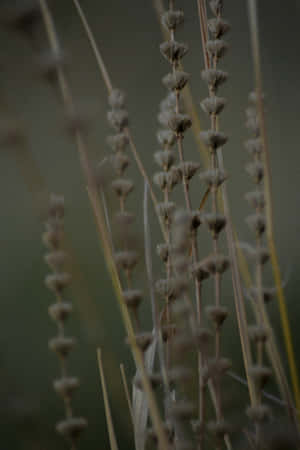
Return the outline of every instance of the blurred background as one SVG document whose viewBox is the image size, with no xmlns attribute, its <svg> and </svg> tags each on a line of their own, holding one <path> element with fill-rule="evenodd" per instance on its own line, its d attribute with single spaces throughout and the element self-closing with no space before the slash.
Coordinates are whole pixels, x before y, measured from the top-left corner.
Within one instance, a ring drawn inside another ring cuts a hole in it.
<svg viewBox="0 0 300 450">
<path fill-rule="evenodd" d="M 65 448 L 65 443 L 54 433 L 55 422 L 64 416 L 62 401 L 53 392 L 52 383 L 59 373 L 58 359 L 48 351 L 48 339 L 56 334 L 56 328 L 49 318 L 47 310 L 53 299 L 43 284 L 47 269 L 43 259 L 45 251 L 41 239 L 46 191 L 65 195 L 66 211 L 66 237 L 72 256 L 74 280 L 70 295 L 75 311 L 67 325 L 67 330 L 77 338 L 78 343 L 69 360 L 70 373 L 81 377 L 81 387 L 74 397 L 74 411 L 88 419 L 89 427 L 82 437 L 81 448 L 91 449 L 108 444 L 100 383 L 96 361 L 96 348 L 101 346 L 119 442 L 132 446 L 132 434 L 118 364 L 124 362 L 129 379 L 135 373 L 128 348 L 124 341 L 124 329 L 104 261 L 75 145 L 65 132 L 63 111 L 56 88 L 44 80 L 39 71 L 39 59 L 47 54 L 48 45 L 40 25 L 33 40 L 28 40 L 21 32 L 8 25 L 3 8 L 15 4 L 17 9 L 24 1 L 1 0 L 0 61 L 0 122 L 18 121 L 25 131 L 28 144 L 24 150 L 2 144 L 0 153 L 1 257 L 0 281 L 2 305 L 0 335 L 0 425 L 2 445 L 12 450 Z M 300 79 L 299 40 L 299 3 L 295 0 L 286 1 L 259 1 L 260 38 L 272 168 L 276 238 L 284 280 L 295 349 L 300 345 L 299 321 L 300 181 L 299 127 Z M 169 70 L 168 64 L 159 53 L 159 45 L 163 39 L 152 1 L 82 0 L 82 5 L 93 30 L 114 85 L 126 93 L 132 133 L 139 152 L 150 176 L 157 170 L 153 161 L 153 154 L 158 148 L 155 136 L 158 126 L 156 118 L 160 102 L 166 93 L 160 80 Z M 232 212 L 241 240 L 251 239 L 243 219 L 250 212 L 243 195 L 252 187 L 243 169 L 248 158 L 242 143 L 249 137 L 244 125 L 248 94 L 253 87 L 253 70 L 251 61 L 246 1 L 226 0 L 223 16 L 232 26 L 228 38 L 231 47 L 221 66 L 231 75 L 221 94 L 228 99 L 228 105 L 222 117 L 222 129 L 231 136 L 224 153 Z M 68 66 L 68 71 L 76 103 L 92 119 L 88 138 L 90 159 L 95 166 L 108 152 L 106 137 L 112 132 L 107 123 L 107 94 L 82 27 L 71 0 L 60 1 L 52 0 L 50 4 Z M 187 42 L 191 48 L 184 60 L 185 70 L 191 74 L 191 88 L 203 126 L 208 125 L 198 103 L 208 94 L 200 76 L 203 62 L 196 1 L 175 3 L 184 9 L 186 24 L 178 31 L 177 40 Z M 233 313 L 225 328 L 224 353 L 233 357 L 235 371 L 243 376 L 235 318 Z M 136 190 L 127 204 L 142 222 L 143 183 L 133 161 L 128 172 L 135 181 Z M 187 158 L 199 161 L 199 156 L 190 131 L 185 144 Z M 276 300 L 269 307 L 278 338 L 278 344 L 283 351 Z M 153 247 L 161 238 L 152 209 L 150 215 Z M 243 389 L 230 381 L 227 392 L 241 390 L 239 407 L 244 408 L 248 401 Z M 148 330 L 151 323 L 147 297 L 143 309 L 143 322 Z M 153 251 L 155 278 L 161 277 L 161 263 Z M 145 275 L 141 267 L 137 273 L 138 284 L 147 290 Z M 228 278 L 225 299 L 230 308 L 234 305 Z M 202 196 L 195 181 L 192 187 L 195 204 Z M 143 249 L 142 227 L 137 227 L 138 242 Z M 115 201 L 109 198 L 109 210 L 114 211 Z M 177 187 L 178 202 L 183 200 Z M 203 241 L 204 256 L 207 248 Z M 271 283 L 271 273 L 266 278 Z"/>
</svg>

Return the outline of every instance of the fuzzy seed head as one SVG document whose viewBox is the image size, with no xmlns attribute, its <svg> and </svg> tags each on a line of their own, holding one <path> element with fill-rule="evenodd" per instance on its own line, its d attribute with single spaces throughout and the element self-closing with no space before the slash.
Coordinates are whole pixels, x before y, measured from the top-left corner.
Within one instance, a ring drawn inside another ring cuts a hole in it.
<svg viewBox="0 0 300 450">
<path fill-rule="evenodd" d="M 114 109 L 110 111 L 109 111 L 107 115 L 108 123 L 109 121 L 110 125 L 118 131 L 120 131 L 126 127 L 128 126 L 128 114 L 126 110 L 122 109 Z"/>
<path fill-rule="evenodd" d="M 228 22 L 219 17 L 217 17 L 209 20 L 208 21 L 208 28 L 214 39 L 218 39 L 220 38 L 226 33 L 230 30 L 230 26 Z"/>
<path fill-rule="evenodd" d="M 215 39 L 213 40 L 208 40 L 206 44 L 206 47 L 207 51 L 211 57 L 212 58 L 220 59 L 224 56 L 228 48 L 228 45 L 224 40 L 220 39 Z"/>
<path fill-rule="evenodd" d="M 62 301 L 64 302 L 58 302 L 53 304 L 49 306 L 48 311 L 49 314 L 53 320 L 58 321 L 62 321 L 66 320 L 71 313 L 73 308 L 71 303 L 66 301 Z"/>
<path fill-rule="evenodd" d="M 49 340 L 49 349 L 56 352 L 59 356 L 64 357 L 66 357 L 73 348 L 75 344 L 75 342 L 74 338 L 68 337 L 63 337 L 59 336 Z"/>
<path fill-rule="evenodd" d="M 77 439 L 83 430 L 87 427 L 87 423 L 86 419 L 82 418 L 79 418 L 71 417 L 61 421 L 56 425 L 56 429 L 59 434 L 61 434 L 67 438 L 72 440 Z"/>
<path fill-rule="evenodd" d="M 215 69 L 209 68 L 211 69 L 203 70 L 201 74 L 202 75 L 202 79 L 208 84 L 211 89 L 212 89 L 215 93 L 219 86 L 221 86 L 228 78 L 228 73 L 221 70 Z"/>
<path fill-rule="evenodd" d="M 160 46 L 160 50 L 162 54 L 170 63 L 174 63 L 178 64 L 179 61 L 185 56 L 188 51 L 188 47 L 186 44 L 177 42 L 174 40 L 169 40 L 171 41 L 166 41 L 161 44 Z"/>
<path fill-rule="evenodd" d="M 210 115 L 216 115 L 220 114 L 223 110 L 226 104 L 226 99 L 224 98 L 219 97 L 215 96 L 210 96 L 205 99 L 201 102 L 201 106 L 205 113 L 209 114 Z"/>
<path fill-rule="evenodd" d="M 264 233 L 266 225 L 265 216 L 259 213 L 255 213 L 255 214 L 250 215 L 246 218 L 246 222 L 250 229 L 254 231 L 256 234 L 260 235 L 263 233 Z"/>
<path fill-rule="evenodd" d="M 191 127 L 192 123 L 191 120 L 189 116 L 185 114 L 177 113 L 174 112 L 168 115 L 168 125 L 172 131 L 173 130 L 176 134 L 180 135 L 183 135 L 186 130 Z"/>
<path fill-rule="evenodd" d="M 135 309 L 139 306 L 142 300 L 142 293 L 140 290 L 136 289 L 131 289 L 129 290 L 123 291 L 123 296 L 124 300 L 128 307 Z"/>
<path fill-rule="evenodd" d="M 124 199 L 133 191 L 134 185 L 132 181 L 128 179 L 120 178 L 115 180 L 112 183 L 112 188 L 118 197 Z"/>
<path fill-rule="evenodd" d="M 200 137 L 205 144 L 206 145 L 214 150 L 225 145 L 228 139 L 228 138 L 224 133 L 211 130 L 207 130 L 209 131 L 204 131 L 200 133 Z"/>
<path fill-rule="evenodd" d="M 228 315 L 228 309 L 225 307 L 220 306 L 216 306 L 212 305 L 214 306 L 207 306 L 205 309 L 206 313 L 208 316 L 214 323 L 217 328 L 221 327 L 223 324 Z"/>
<path fill-rule="evenodd" d="M 122 268 L 124 270 L 129 271 L 133 270 L 136 265 L 138 261 L 138 256 L 137 252 L 133 251 L 121 251 L 116 253 L 115 254 L 115 260 L 118 268 Z"/>
<path fill-rule="evenodd" d="M 56 293 L 61 293 L 69 284 L 71 280 L 71 276 L 69 273 L 61 272 L 60 273 L 56 273 L 50 274 L 45 277 L 45 283 L 49 290 L 50 290 Z"/>
<path fill-rule="evenodd" d="M 219 187 L 226 179 L 227 177 L 225 173 L 219 169 L 212 169 L 214 170 L 209 170 L 204 172 L 200 174 L 200 179 L 204 181 L 208 184 L 208 186 L 215 189 Z"/>
<path fill-rule="evenodd" d="M 129 140 L 126 134 L 121 132 L 107 138 L 107 142 L 114 152 L 120 152 L 124 151 L 129 142 Z"/>
<path fill-rule="evenodd" d="M 175 71 L 177 72 L 172 72 L 163 77 L 162 81 L 164 86 L 168 89 L 172 91 L 178 91 L 183 89 L 187 83 L 189 79 L 189 74 L 185 72 L 181 71 Z"/>
<path fill-rule="evenodd" d="M 62 378 L 54 381 L 53 386 L 54 384 L 54 390 L 55 390 L 57 394 L 64 398 L 70 398 L 73 393 L 79 386 L 79 379 L 75 377 L 64 377 Z"/>
<path fill-rule="evenodd" d="M 125 95 L 121 90 L 117 89 L 113 89 L 110 94 L 108 98 L 108 102 L 112 109 L 121 109 L 124 107 L 125 103 Z"/>
<path fill-rule="evenodd" d="M 167 148 L 171 147 L 175 144 L 176 140 L 176 138 L 174 134 L 171 130 L 166 130 L 162 129 L 164 130 L 159 130 L 157 134 L 157 139 L 160 144 L 164 147 L 168 147 Z"/>
<path fill-rule="evenodd" d="M 170 10 L 165 12 L 162 16 L 161 20 L 164 27 L 168 30 L 175 30 L 178 26 L 182 24 L 184 20 L 184 15 L 183 11 L 179 10 Z"/>
<path fill-rule="evenodd" d="M 168 171 L 173 164 L 175 159 L 173 152 L 169 150 L 165 150 L 163 151 L 159 151 L 154 154 L 154 158 L 156 162 L 164 171 Z M 173 136 L 175 135 L 172 132 Z"/>
</svg>

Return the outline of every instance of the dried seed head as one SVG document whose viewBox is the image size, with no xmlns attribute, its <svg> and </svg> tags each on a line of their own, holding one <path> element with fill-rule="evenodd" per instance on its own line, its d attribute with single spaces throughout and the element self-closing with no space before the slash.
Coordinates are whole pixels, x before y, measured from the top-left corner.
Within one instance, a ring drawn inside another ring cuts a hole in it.
<svg viewBox="0 0 300 450">
<path fill-rule="evenodd" d="M 135 336 L 136 342 L 136 343 L 142 352 L 145 352 L 152 342 L 153 340 L 153 334 L 150 332 L 142 332 L 144 333 L 140 333 Z"/>
<path fill-rule="evenodd" d="M 203 267 L 205 270 L 212 274 L 216 274 L 217 273 L 221 274 L 225 272 L 229 267 L 230 263 L 228 258 L 221 254 L 212 254 L 202 261 Z"/>
<path fill-rule="evenodd" d="M 49 306 L 48 311 L 49 315 L 53 318 L 53 320 L 59 321 L 63 321 L 66 320 L 72 311 L 72 305 L 70 302 L 64 301 L 63 302 L 59 302 L 51 305 Z"/>
<path fill-rule="evenodd" d="M 259 137 L 257 138 L 250 139 L 245 142 L 245 147 L 248 152 L 253 156 L 258 155 L 260 155 L 262 151 L 262 145 L 261 138 Z"/>
<path fill-rule="evenodd" d="M 136 265 L 138 261 L 138 255 L 136 251 L 120 251 L 116 253 L 115 254 L 115 261 L 118 267 L 123 269 L 124 270 L 131 271 Z"/>
<path fill-rule="evenodd" d="M 212 40 L 208 40 L 206 44 L 206 48 L 209 55 L 213 58 L 219 59 L 224 56 L 228 48 L 228 45 L 224 40 L 220 39 L 216 39 Z"/>
<path fill-rule="evenodd" d="M 121 109 L 124 107 L 125 103 L 125 95 L 121 90 L 117 89 L 113 89 L 110 94 L 108 98 L 108 102 L 112 109 Z"/>
<path fill-rule="evenodd" d="M 231 431 L 232 433 L 232 428 L 228 423 L 223 420 L 215 422 L 210 422 L 208 425 L 208 429 L 209 429 L 211 433 L 213 433 L 216 439 L 219 440 L 223 440 L 225 435 L 228 435 Z"/>
<path fill-rule="evenodd" d="M 182 135 L 187 129 L 191 127 L 192 123 L 190 118 L 189 116 L 185 114 L 177 113 L 174 112 L 169 114 L 168 121 L 168 125 L 171 129 L 172 130 L 179 135 Z"/>
<path fill-rule="evenodd" d="M 168 174 L 165 172 L 159 172 L 155 174 L 154 173 L 153 179 L 154 183 L 162 190 L 164 190 L 168 185 Z"/>
<path fill-rule="evenodd" d="M 60 247 L 62 239 L 63 239 L 63 232 L 61 229 L 57 229 L 53 230 L 49 230 L 43 233 L 42 238 L 43 242 L 47 248 L 51 250 L 53 249 L 57 249 Z"/>
<path fill-rule="evenodd" d="M 162 202 L 164 203 L 160 203 L 157 205 L 157 209 L 158 213 L 163 220 L 167 223 L 170 223 L 172 218 L 173 213 L 175 210 L 176 206 L 174 202 Z"/>
<path fill-rule="evenodd" d="M 252 230 L 259 235 L 261 235 L 265 230 L 266 224 L 265 220 L 265 216 L 259 213 L 255 213 L 255 214 L 250 215 L 246 218 L 246 222 L 250 229 Z"/>
<path fill-rule="evenodd" d="M 125 302 L 128 307 L 135 309 L 139 306 L 142 300 L 142 293 L 140 290 L 136 289 L 131 289 L 129 290 L 123 291 L 123 297 Z"/>
<path fill-rule="evenodd" d="M 59 336 L 49 340 L 49 349 L 56 352 L 59 356 L 64 357 L 66 357 L 73 348 L 75 344 L 75 342 L 74 338 L 68 337 L 63 337 Z"/>
<path fill-rule="evenodd" d="M 77 439 L 82 431 L 87 427 L 87 423 L 86 419 L 82 418 L 79 418 L 71 417 L 64 420 L 63 420 L 56 425 L 56 428 L 57 432 L 68 438 L 72 440 Z"/>
<path fill-rule="evenodd" d="M 248 192 L 245 196 L 246 199 L 253 208 L 258 209 L 256 208 L 263 209 L 265 205 L 265 203 L 264 192 L 258 190 L 254 190 L 256 191 Z"/>
<path fill-rule="evenodd" d="M 210 0 L 209 3 L 210 8 L 212 12 L 215 16 L 220 16 L 222 12 L 223 5 L 223 1 L 221 0 Z"/>
<path fill-rule="evenodd" d="M 124 151 L 129 142 L 129 140 L 126 134 L 121 132 L 107 138 L 107 142 L 114 152 Z"/>
<path fill-rule="evenodd" d="M 112 166 L 116 172 L 119 176 L 122 176 L 129 164 L 129 158 L 123 153 L 119 152 L 114 155 L 112 155 L 110 159 Z"/>
<path fill-rule="evenodd" d="M 176 141 L 176 138 L 174 134 L 171 130 L 159 130 L 157 134 L 157 139 L 160 144 L 164 147 L 170 147 L 174 145 Z"/>
<path fill-rule="evenodd" d="M 198 348 L 203 352 L 207 351 L 207 350 L 212 338 L 212 334 L 210 330 L 208 328 L 200 327 L 202 328 L 198 328 L 194 336 L 196 342 L 197 348 Z"/>
<path fill-rule="evenodd" d="M 245 251 L 246 255 L 253 259 L 254 259 L 262 264 L 265 264 L 269 259 L 270 255 L 268 249 L 265 247 L 258 248 L 254 247 L 247 243 L 240 243 L 239 246 L 241 248 Z"/>
<path fill-rule="evenodd" d="M 166 29 L 171 30 L 175 30 L 178 26 L 182 24 L 184 20 L 184 15 L 183 11 L 179 10 L 170 10 L 165 12 L 162 16 L 161 20 Z"/>
<path fill-rule="evenodd" d="M 175 300 L 180 297 L 183 293 L 187 289 L 188 285 L 187 281 L 185 277 L 175 276 L 177 277 L 173 277 L 166 279 L 162 279 L 158 280 L 155 284 L 155 288 L 158 294 L 163 298 L 167 298 L 170 300 Z"/>
<path fill-rule="evenodd" d="M 263 286 L 262 291 L 263 299 L 265 303 L 269 303 L 275 297 L 276 293 L 276 287 L 270 287 L 272 288 L 264 287 Z M 259 297 L 259 292 L 258 288 L 253 286 L 254 287 L 249 288 L 247 293 L 250 298 L 256 301 Z"/>
<path fill-rule="evenodd" d="M 216 115 L 221 113 L 224 108 L 226 104 L 226 99 L 221 97 L 213 96 L 211 96 L 206 98 L 200 103 L 202 108 L 204 112 L 210 115 Z"/>
<path fill-rule="evenodd" d="M 214 170 L 209 170 L 204 172 L 200 174 L 200 179 L 204 181 L 208 184 L 209 187 L 213 188 L 217 188 L 225 181 L 227 177 L 225 173 L 222 171 L 218 169 L 212 169 Z"/>
<path fill-rule="evenodd" d="M 71 276 L 69 273 L 61 272 L 60 273 L 56 273 L 50 274 L 45 277 L 45 282 L 47 287 L 51 290 L 58 293 L 61 293 L 66 286 L 68 286 L 71 280 Z"/>
<path fill-rule="evenodd" d="M 190 161 L 184 161 L 177 166 L 181 175 L 182 178 L 183 176 L 186 180 L 190 180 L 196 173 L 199 169 L 200 168 L 200 164 L 196 162 Z"/>
<path fill-rule="evenodd" d="M 226 219 L 224 215 L 219 213 L 207 213 L 202 216 L 204 221 L 208 226 L 213 235 L 213 237 L 216 237 L 222 230 L 225 227 L 226 223 Z"/>
<path fill-rule="evenodd" d="M 208 28 L 214 39 L 217 39 L 221 37 L 230 30 L 230 24 L 226 21 L 219 17 L 218 17 L 208 20 Z"/>
<path fill-rule="evenodd" d="M 262 181 L 264 174 L 264 168 L 263 164 L 259 161 L 254 161 L 256 162 L 252 162 L 246 165 L 246 170 L 251 177 L 252 177 L 254 182 L 257 184 L 258 184 Z"/>
<path fill-rule="evenodd" d="M 168 244 L 164 243 L 160 244 L 158 244 L 156 250 L 157 248 L 157 253 L 162 260 L 162 261 L 166 263 L 168 261 L 169 253 L 169 248 Z"/>
<path fill-rule="evenodd" d="M 191 267 L 191 273 L 193 277 L 198 278 L 196 279 L 200 282 L 208 278 L 210 274 L 208 270 L 206 268 L 206 264 L 204 268 L 204 266 L 202 262 L 196 262 L 198 263 L 194 263 Z"/>
<path fill-rule="evenodd" d="M 264 327 L 260 325 L 251 325 L 253 326 L 249 326 L 248 330 L 250 339 L 257 343 L 260 342 L 265 343 L 268 338 L 269 332 L 268 334 L 268 330 Z"/>
<path fill-rule="evenodd" d="M 269 407 L 268 406 L 264 404 L 259 404 L 261 405 L 251 406 L 247 408 L 246 412 L 248 416 L 253 422 L 257 422 L 259 423 L 263 422 L 267 419 L 269 419 L 271 415 L 271 411 Z"/>
<path fill-rule="evenodd" d="M 45 260 L 49 267 L 57 271 L 61 271 L 65 263 L 67 258 L 67 254 L 64 251 L 60 250 L 54 250 L 45 255 Z"/>
<path fill-rule="evenodd" d="M 165 150 L 163 151 L 159 151 L 154 154 L 154 158 L 156 162 L 164 171 L 168 171 L 173 164 L 175 158 L 173 152 L 169 150 Z M 174 136 L 173 132 L 172 135 Z"/>
<path fill-rule="evenodd" d="M 272 374 L 271 370 L 267 367 L 260 365 L 254 365 L 256 366 L 251 366 L 249 369 L 249 373 L 257 385 L 258 389 L 263 389 L 264 386 L 271 376 Z"/>
<path fill-rule="evenodd" d="M 191 229 L 194 230 L 198 228 L 201 225 L 202 221 L 202 215 L 199 211 L 195 210 L 196 211 L 191 211 L 190 215 L 191 217 Z"/>
<path fill-rule="evenodd" d="M 182 90 L 188 81 L 189 79 L 189 74 L 185 72 L 181 71 L 175 71 L 177 72 L 172 72 L 163 77 L 162 81 L 165 87 L 170 90 L 174 91 L 175 90 Z"/>
<path fill-rule="evenodd" d="M 214 150 L 225 145 L 228 139 L 228 138 L 224 133 L 211 130 L 207 130 L 209 131 L 204 131 L 200 133 L 200 137 L 206 145 L 210 147 Z"/>
<path fill-rule="evenodd" d="M 172 404 L 170 411 L 171 416 L 175 419 L 182 420 L 190 420 L 195 410 L 195 407 L 193 403 L 187 401 L 179 400 L 177 402 Z"/>
<path fill-rule="evenodd" d="M 221 327 L 228 315 L 228 309 L 225 307 L 220 306 L 216 306 L 212 305 L 214 306 L 207 306 L 205 309 L 206 313 L 212 321 L 213 321 L 217 328 Z"/>
<path fill-rule="evenodd" d="M 188 51 L 188 47 L 185 43 L 180 43 L 174 40 L 169 40 L 171 41 L 166 41 L 161 44 L 160 46 L 160 50 L 162 54 L 170 63 L 174 63 L 174 62 L 178 63 L 186 54 Z"/>
<path fill-rule="evenodd" d="M 73 394 L 74 390 L 76 390 L 79 386 L 79 379 L 75 377 L 64 377 L 62 378 L 54 381 L 53 386 L 54 384 L 54 389 L 58 394 L 64 398 L 69 397 Z"/>
<path fill-rule="evenodd" d="M 173 111 L 175 110 L 178 102 L 178 100 L 175 92 L 171 91 L 169 92 L 168 92 L 166 96 L 160 103 L 160 110 L 163 111 L 169 111 L 167 112 Z M 181 109 L 181 105 L 179 102 L 179 109 Z"/>
<path fill-rule="evenodd" d="M 215 69 L 209 68 L 211 69 L 203 70 L 201 74 L 202 75 L 202 79 L 215 91 L 217 90 L 219 86 L 223 84 L 227 79 L 229 74 L 221 70 Z"/>
<path fill-rule="evenodd" d="M 123 199 L 127 199 L 125 198 L 133 191 L 134 185 L 132 181 L 128 179 L 121 178 L 114 180 L 112 183 L 112 188 L 117 195 L 119 197 Z"/>
<path fill-rule="evenodd" d="M 120 131 L 126 127 L 128 126 L 128 114 L 126 110 L 122 109 L 114 109 L 110 111 L 109 111 L 107 115 L 108 121 L 111 125 L 114 128 L 118 131 Z"/>
</svg>

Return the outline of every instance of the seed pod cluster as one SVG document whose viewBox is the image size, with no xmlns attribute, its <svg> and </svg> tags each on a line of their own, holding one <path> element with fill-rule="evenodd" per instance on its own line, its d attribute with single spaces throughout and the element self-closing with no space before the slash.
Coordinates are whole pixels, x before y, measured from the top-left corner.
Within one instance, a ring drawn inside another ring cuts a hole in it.
<svg viewBox="0 0 300 450">
<path fill-rule="evenodd" d="M 72 311 L 72 304 L 65 297 L 65 290 L 70 282 L 70 274 L 65 270 L 65 266 L 67 255 L 63 249 L 64 227 L 64 200 L 62 196 L 52 195 L 50 199 L 50 204 L 48 217 L 45 227 L 46 229 L 43 235 L 43 241 L 48 251 L 44 259 L 52 271 L 45 279 L 46 285 L 55 295 L 56 302 L 49 306 L 49 315 L 57 325 L 57 336 L 49 340 L 49 349 L 55 352 L 59 359 L 61 367 L 61 377 L 54 381 L 54 389 L 59 396 L 64 400 L 66 417 L 56 425 L 56 430 L 70 441 L 72 448 L 76 448 L 76 441 L 79 436 L 81 431 L 86 428 L 87 424 L 86 420 L 80 417 L 78 418 L 73 416 L 73 410 L 71 404 L 71 399 L 74 392 L 79 386 L 79 379 L 69 375 L 67 369 L 67 358 L 75 343 L 75 339 L 65 334 L 65 323 Z"/>
</svg>

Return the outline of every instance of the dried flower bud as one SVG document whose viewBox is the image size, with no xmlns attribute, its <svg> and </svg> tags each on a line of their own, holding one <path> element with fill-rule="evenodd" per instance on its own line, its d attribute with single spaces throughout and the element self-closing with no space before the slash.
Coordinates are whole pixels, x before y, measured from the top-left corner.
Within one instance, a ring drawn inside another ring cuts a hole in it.
<svg viewBox="0 0 300 450">
<path fill-rule="evenodd" d="M 245 195 L 246 200 L 247 200 L 252 207 L 256 209 L 263 209 L 265 205 L 265 201 L 264 192 L 257 190 L 250 192 Z"/>
<path fill-rule="evenodd" d="M 124 179 L 119 178 L 121 179 L 117 179 L 112 182 L 112 189 L 114 190 L 118 197 L 121 197 L 122 199 L 126 199 L 127 196 L 133 191 L 134 185 L 132 181 L 128 179 Z"/>
<path fill-rule="evenodd" d="M 108 144 L 112 149 L 115 152 L 123 151 L 125 149 L 129 142 L 129 140 L 126 134 L 121 132 L 107 138 L 107 142 Z"/>
<path fill-rule="evenodd" d="M 72 305 L 70 302 L 64 301 L 63 302 L 59 302 L 51 305 L 49 306 L 48 311 L 49 315 L 55 320 L 58 321 L 62 321 L 66 320 L 72 311 Z"/>
<path fill-rule="evenodd" d="M 112 155 L 110 160 L 113 167 L 116 172 L 119 176 L 122 176 L 125 170 L 128 167 L 129 163 L 129 158 L 124 154 L 120 152 L 119 152 L 114 155 Z"/>
<path fill-rule="evenodd" d="M 225 227 L 226 223 L 226 219 L 224 215 L 219 213 L 207 213 L 202 216 L 204 221 L 208 226 L 213 235 L 213 237 L 216 237 L 222 230 Z"/>
<path fill-rule="evenodd" d="M 120 131 L 126 127 L 128 126 L 128 114 L 126 110 L 122 109 L 115 109 L 110 111 L 109 111 L 107 115 L 108 121 L 111 125 L 113 127 L 118 131 Z"/>
<path fill-rule="evenodd" d="M 263 164 L 259 161 L 255 161 L 246 165 L 246 170 L 249 174 L 252 178 L 253 177 L 255 183 L 259 184 L 262 180 L 264 175 L 264 168 Z"/>
<path fill-rule="evenodd" d="M 179 10 L 167 10 L 162 16 L 161 20 L 166 29 L 171 30 L 175 30 L 178 26 L 182 24 L 184 20 L 184 16 L 183 11 Z"/>
<path fill-rule="evenodd" d="M 67 257 L 66 253 L 64 251 L 60 250 L 54 250 L 45 255 L 45 260 L 49 267 L 56 271 L 61 271 L 66 261 Z"/>
<path fill-rule="evenodd" d="M 157 210 L 160 217 L 167 223 L 167 222 L 170 223 L 173 213 L 176 207 L 175 203 L 173 202 L 162 202 L 164 203 L 159 203 L 157 206 Z"/>
<path fill-rule="evenodd" d="M 176 141 L 176 138 L 174 134 L 171 130 L 164 130 L 164 129 L 158 131 L 157 136 L 158 142 L 164 147 L 170 147 L 174 145 Z"/>
<path fill-rule="evenodd" d="M 217 188 L 225 181 L 227 177 L 225 173 L 222 171 L 218 169 L 211 169 L 213 170 L 208 170 L 200 174 L 200 179 L 204 181 L 212 188 L 212 187 L 216 189 Z"/>
<path fill-rule="evenodd" d="M 249 153 L 253 156 L 258 155 L 260 155 L 262 151 L 262 145 L 261 138 L 259 137 L 257 138 L 250 139 L 245 142 L 245 147 Z"/>
<path fill-rule="evenodd" d="M 61 272 L 63 273 L 55 273 L 47 275 L 45 279 L 46 286 L 51 290 L 55 292 L 60 292 L 69 284 L 71 279 L 71 275 L 68 273 Z"/>
<path fill-rule="evenodd" d="M 205 99 L 200 103 L 202 108 L 204 112 L 210 115 L 216 115 L 221 113 L 224 108 L 226 104 L 226 99 L 221 97 L 214 96 L 210 96 Z"/>
<path fill-rule="evenodd" d="M 249 368 L 249 374 L 253 379 L 257 385 L 259 389 L 263 389 L 264 386 L 271 376 L 272 372 L 269 368 L 261 365 L 254 365 Z"/>
<path fill-rule="evenodd" d="M 190 75 L 185 72 L 181 71 L 177 71 L 169 73 L 167 75 L 163 77 L 162 81 L 165 87 L 170 90 L 182 90 L 188 81 L 189 80 L 189 76 Z"/>
<path fill-rule="evenodd" d="M 156 185 L 162 190 L 163 190 L 167 187 L 168 183 L 168 174 L 165 172 L 158 172 L 153 176 L 153 180 Z"/>
<path fill-rule="evenodd" d="M 133 270 L 133 269 L 136 265 L 138 261 L 138 256 L 137 252 L 133 251 L 120 251 L 115 254 L 115 260 L 118 267 L 128 271 Z"/>
<path fill-rule="evenodd" d="M 167 279 L 161 279 L 156 282 L 155 285 L 156 290 L 159 295 L 163 298 L 167 298 L 170 300 L 175 300 L 181 296 L 183 292 L 187 289 L 188 284 L 186 278 L 184 277 L 177 276 L 175 277 L 171 277 Z"/>
<path fill-rule="evenodd" d="M 212 58 L 216 58 L 218 59 L 224 56 L 228 48 L 228 44 L 224 41 L 221 39 L 217 39 L 213 40 L 208 40 L 206 44 L 206 48 L 208 53 L 209 53 Z"/>
<path fill-rule="evenodd" d="M 208 278 L 210 274 L 204 266 L 202 262 L 196 262 L 198 263 L 194 263 L 191 267 L 191 273 L 193 277 L 198 278 L 196 279 L 200 282 Z"/>
<path fill-rule="evenodd" d="M 82 418 L 81 418 L 70 417 L 64 420 L 63 420 L 56 425 L 56 428 L 57 432 L 68 438 L 72 440 L 77 439 L 82 431 L 87 427 L 87 423 L 86 419 Z"/>
<path fill-rule="evenodd" d="M 68 355 L 69 353 L 73 348 L 75 344 L 75 342 L 74 338 L 68 337 L 63 337 L 59 336 L 49 340 L 49 349 L 56 352 L 59 356 L 64 357 Z"/>
<path fill-rule="evenodd" d="M 178 165 L 178 168 L 182 177 L 183 177 L 187 180 L 190 180 L 196 173 L 199 169 L 200 168 L 200 164 L 192 161 L 184 161 Z"/>
<path fill-rule="evenodd" d="M 221 0 L 210 0 L 209 3 L 209 5 L 213 14 L 216 16 L 220 16 L 222 11 L 223 5 L 223 1 Z"/>
<path fill-rule="evenodd" d="M 136 289 L 128 289 L 130 290 L 123 291 L 123 297 L 125 302 L 128 307 L 135 309 L 139 306 L 142 300 L 142 293 L 140 290 Z"/>
<path fill-rule="evenodd" d="M 213 306 L 207 306 L 205 309 L 206 313 L 215 324 L 217 328 L 221 327 L 228 315 L 228 309 L 225 307 L 211 305 Z"/>
<path fill-rule="evenodd" d="M 180 43 L 174 40 L 169 40 L 171 41 L 166 41 L 161 44 L 160 46 L 160 50 L 163 56 L 171 63 L 177 62 L 181 60 L 186 54 L 188 51 L 188 47 L 185 43 Z"/>
<path fill-rule="evenodd" d="M 230 30 L 230 26 L 228 22 L 219 17 L 218 17 L 208 20 L 208 28 L 214 39 L 217 39 L 221 37 Z"/>
<path fill-rule="evenodd" d="M 264 421 L 269 418 L 270 418 L 271 414 L 271 412 L 270 408 L 266 405 L 262 404 L 259 405 L 251 406 L 247 408 L 246 412 L 248 416 L 253 422 L 257 422 L 260 423 Z"/>
<path fill-rule="evenodd" d="M 65 398 L 66 397 L 71 397 L 73 391 L 79 387 L 79 379 L 75 377 L 64 377 L 62 378 L 54 381 L 53 386 L 54 384 L 54 390 L 60 395 Z"/>
<path fill-rule="evenodd" d="M 108 98 L 109 105 L 114 109 L 121 109 L 124 107 L 125 101 L 125 96 L 123 92 L 121 90 L 117 89 L 113 89 L 110 94 Z"/>
<path fill-rule="evenodd" d="M 250 339 L 252 339 L 254 342 L 259 343 L 257 342 L 265 343 L 268 338 L 269 332 L 268 334 L 268 330 L 264 327 L 260 325 L 251 325 L 253 326 L 249 326 L 248 330 Z"/>
<path fill-rule="evenodd" d="M 176 133 L 180 135 L 182 135 L 187 129 L 191 127 L 192 123 L 190 117 L 188 116 L 189 115 L 172 112 L 174 113 L 169 114 L 168 122 L 168 126 Z"/>
<path fill-rule="evenodd" d="M 163 151 L 159 151 L 154 154 L 154 158 L 156 162 L 164 171 L 168 171 L 174 162 L 175 157 L 174 156 L 173 152 L 169 150 L 165 150 Z M 174 136 L 173 132 L 172 135 Z"/>
<path fill-rule="evenodd" d="M 202 262 L 204 269 L 213 274 L 219 273 L 220 274 L 224 273 L 229 267 L 230 263 L 228 258 L 221 254 L 213 254 L 209 256 L 204 260 Z"/>
<path fill-rule="evenodd" d="M 209 131 L 204 131 L 200 133 L 200 137 L 206 145 L 210 147 L 214 150 L 225 145 L 228 139 L 228 138 L 224 133 L 211 130 L 207 130 Z"/>
<path fill-rule="evenodd" d="M 261 235 L 265 230 L 266 225 L 265 218 L 262 214 L 256 213 L 251 215 L 250 215 L 246 218 L 246 222 L 248 225 L 250 229 L 251 229 L 259 235 Z"/>
<path fill-rule="evenodd" d="M 217 90 L 219 86 L 223 84 L 227 79 L 228 77 L 228 73 L 221 70 L 215 69 L 210 68 L 210 69 L 203 70 L 201 74 L 202 75 L 202 79 L 215 91 Z"/>
</svg>

